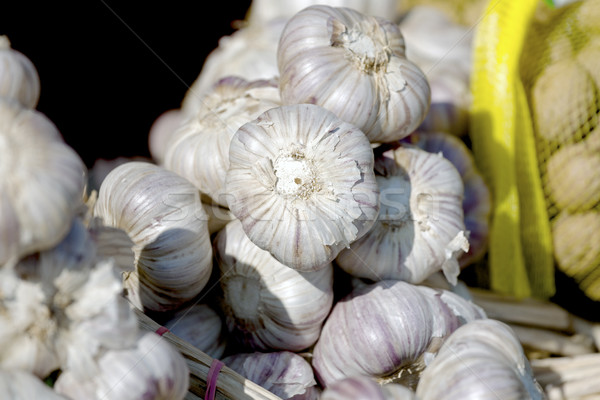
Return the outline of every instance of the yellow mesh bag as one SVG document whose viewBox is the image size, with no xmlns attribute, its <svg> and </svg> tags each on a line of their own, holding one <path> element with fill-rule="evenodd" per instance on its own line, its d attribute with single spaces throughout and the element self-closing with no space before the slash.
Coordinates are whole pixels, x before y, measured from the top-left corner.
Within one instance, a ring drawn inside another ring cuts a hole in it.
<svg viewBox="0 0 600 400">
<path fill-rule="evenodd" d="M 600 0 L 575 1 L 560 7 L 537 0 L 490 0 L 476 28 L 473 59 L 471 126 L 469 130 L 477 163 L 491 187 L 494 203 L 488 257 L 491 289 L 520 296 L 551 297 L 554 293 L 554 267 L 558 268 L 575 280 L 586 295 L 595 301 L 600 299 L 600 128 L 595 129 L 598 123 L 600 104 Z"/>
</svg>

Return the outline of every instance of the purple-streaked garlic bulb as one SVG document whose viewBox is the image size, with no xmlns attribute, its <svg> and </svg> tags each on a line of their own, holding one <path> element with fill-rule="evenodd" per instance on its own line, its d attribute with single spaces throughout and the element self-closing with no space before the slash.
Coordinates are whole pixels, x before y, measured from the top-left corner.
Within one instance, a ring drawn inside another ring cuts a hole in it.
<svg viewBox="0 0 600 400">
<path fill-rule="evenodd" d="M 365 234 L 375 222 L 379 208 L 379 193 L 373 170 L 373 152 L 366 136 L 356 127 L 340 119 L 322 107 L 310 104 L 297 104 L 273 108 L 260 115 L 256 120 L 244 124 L 236 133 L 231 141 L 226 186 L 229 207 L 234 215 L 241 221 L 244 231 L 253 243 L 272 254 L 282 264 L 301 271 L 315 270 L 332 261 L 340 251 Z"/>
<path fill-rule="evenodd" d="M 174 313 L 164 325 L 167 328 L 174 334 L 186 341 L 210 356 L 214 358 L 219 358 L 223 355 L 226 345 L 226 338 L 223 331 L 223 321 L 217 312 L 207 304 L 200 303 L 181 309 Z"/>
<path fill-rule="evenodd" d="M 243 231 L 241 221 L 235 220 L 225 226 L 215 237 L 215 251 L 221 274 L 220 282 L 223 292 L 222 307 L 225 314 L 228 329 L 234 338 L 245 347 L 256 350 L 274 349 L 296 351 L 306 349 L 315 343 L 319 336 L 323 322 L 331 309 L 333 301 L 333 265 L 327 264 L 315 271 L 301 272 L 281 264 L 266 251 L 260 249 L 250 241 Z"/>
<path fill-rule="evenodd" d="M 435 272 L 442 270 L 450 283 L 455 284 L 460 270 L 458 258 L 470 248 L 466 236 L 462 205 L 464 189 L 460 175 L 452 163 L 439 154 L 432 154 L 416 147 L 406 146 L 387 151 L 376 160 L 377 181 L 379 185 L 381 204 L 377 221 L 368 233 L 340 253 L 336 259 L 337 264 L 351 275 L 376 281 L 384 279 L 398 279 L 418 284 Z"/>
<path fill-rule="evenodd" d="M 524 353 L 518 338 L 509 326 L 499 321 L 491 319 L 483 319 L 469 322 L 456 330 L 444 343 L 422 374 L 416 390 L 419 400 L 430 400 L 521 399 L 540 400 L 546 398 L 541 388 L 534 378 L 529 362 Z"/>
<path fill-rule="evenodd" d="M 389 142 L 403 138 L 415 130 L 425 117 L 430 103 L 430 89 L 426 76 L 418 66 L 406 57 L 404 39 L 396 23 L 378 17 L 368 16 L 350 8 L 314 5 L 300 11 L 290 18 L 281 35 L 277 52 L 281 96 L 284 104 L 307 103 L 317 104 L 333 112 L 343 120 L 355 125 L 365 133 L 371 142 Z"/>
<path fill-rule="evenodd" d="M 246 378 L 285 400 L 315 400 L 319 398 L 320 390 L 317 385 L 310 363 L 298 354 L 288 351 L 278 351 L 266 353 L 260 352 L 234 354 L 222 359 L 225 365 Z"/>
<path fill-rule="evenodd" d="M 184 178 L 159 166 L 146 162 L 132 161 L 114 168 L 102 182 L 93 212 L 105 225 L 121 229 L 129 235 L 134 245 L 134 270 L 124 273 L 124 282 L 129 300 L 139 309 L 158 311 L 167 311 L 175 309 L 198 295 L 207 283 L 212 270 L 212 248 L 208 227 L 208 218 L 202 206 L 197 188 Z"/>
<path fill-rule="evenodd" d="M 68 234 L 76 209 L 82 205 L 86 171 L 85 164 L 73 149 L 66 144 L 57 128 L 44 114 L 31 109 L 25 108 L 14 100 L 0 98 L 0 266 L 8 261 L 55 246 Z"/>
<path fill-rule="evenodd" d="M 167 143 L 163 165 L 167 169 L 173 171 L 189 180 L 214 203 L 227 207 L 224 189 L 227 170 L 229 169 L 229 148 L 231 139 L 240 126 L 256 118 L 265 111 L 280 105 L 278 88 L 275 80 L 248 81 L 237 77 L 227 77 L 218 81 L 206 95 L 198 106 L 182 124 Z"/>
<path fill-rule="evenodd" d="M 370 377 L 364 376 L 356 376 L 342 379 L 333 383 L 326 388 L 321 395 L 320 400 L 418 400 L 414 392 L 404 385 L 392 383 L 382 384 Z"/>
<path fill-rule="evenodd" d="M 459 257 L 460 266 L 464 267 L 481 259 L 487 250 L 491 207 L 491 196 L 490 191 L 475 163 L 472 153 L 462 140 L 448 133 L 442 132 L 415 132 L 404 140 L 430 153 L 440 153 L 453 164 L 461 176 L 464 187 L 464 196 L 462 204 L 465 224 L 470 249 Z"/>
<path fill-rule="evenodd" d="M 183 400 L 188 393 L 189 385 L 189 370 L 183 355 L 164 338 L 153 332 L 141 333 L 134 345 L 124 349 L 107 351 L 99 357 L 95 364 L 96 372 L 90 379 L 84 380 L 78 379 L 71 370 L 64 371 L 58 378 L 55 384 L 56 391 L 73 399 L 98 400 Z"/>
<path fill-rule="evenodd" d="M 0 38 L 0 97 L 15 100 L 23 107 L 32 109 L 36 108 L 40 95 L 40 79 L 36 68 L 32 61 L 26 56 L 20 52 L 11 48 L 11 43 L 7 36 L 3 35 Z"/>
<path fill-rule="evenodd" d="M 318 379 L 324 388 L 342 379 L 359 375 L 370 376 L 384 383 L 403 383 L 412 387 L 420 372 L 434 355 L 443 340 L 460 326 L 469 321 L 486 317 L 482 309 L 452 292 L 414 285 L 401 281 L 384 280 L 373 284 L 357 286 L 350 294 L 335 304 L 321 331 L 321 335 L 314 348 L 312 364 Z"/>
</svg>

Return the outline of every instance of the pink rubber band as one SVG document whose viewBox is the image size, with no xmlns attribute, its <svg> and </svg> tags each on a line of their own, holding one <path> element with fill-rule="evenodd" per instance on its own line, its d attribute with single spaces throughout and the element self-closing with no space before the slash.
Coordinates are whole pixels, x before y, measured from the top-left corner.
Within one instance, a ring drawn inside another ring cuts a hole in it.
<svg viewBox="0 0 600 400">
<path fill-rule="evenodd" d="M 216 392 L 218 376 L 220 371 L 224 364 L 223 362 L 213 358 L 207 377 L 207 386 L 205 394 L 205 400 L 214 400 Z"/>
<path fill-rule="evenodd" d="M 168 328 L 164 327 L 165 326 L 160 326 L 155 332 L 159 335 L 161 336 L 165 334 L 163 333 L 169 332 Z"/>
</svg>

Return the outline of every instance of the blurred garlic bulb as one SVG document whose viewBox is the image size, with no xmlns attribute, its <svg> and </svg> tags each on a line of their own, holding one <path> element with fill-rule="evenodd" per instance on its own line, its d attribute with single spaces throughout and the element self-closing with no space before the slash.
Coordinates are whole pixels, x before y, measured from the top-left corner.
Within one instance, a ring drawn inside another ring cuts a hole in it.
<svg viewBox="0 0 600 400">
<path fill-rule="evenodd" d="M 352 275 L 377 281 L 384 279 L 398 279 L 418 284 L 435 272 L 442 270 L 450 283 L 455 285 L 460 269 L 457 259 L 470 248 L 466 237 L 462 205 L 464 189 L 460 175 L 452 163 L 439 154 L 433 154 L 415 147 L 401 147 L 386 152 L 376 160 L 376 170 L 382 174 L 377 177 L 381 195 L 381 207 L 377 222 L 367 234 L 340 252 L 336 261 L 341 268 Z"/>
<path fill-rule="evenodd" d="M 222 359 L 225 365 L 251 381 L 257 384 L 283 399 L 302 400 L 318 400 L 320 392 L 316 383 L 311 365 L 301 356 L 289 351 L 279 351 L 266 353 L 259 352 L 234 354 Z"/>
<path fill-rule="evenodd" d="M 164 157 L 167 147 L 168 142 L 183 121 L 185 120 L 183 111 L 180 109 L 171 109 L 163 112 L 155 119 L 150 128 L 148 135 L 148 148 L 153 161 L 157 164 L 161 165 L 164 161 Z"/>
<path fill-rule="evenodd" d="M 260 249 L 249 240 L 243 231 L 240 220 L 234 220 L 219 232 L 215 239 L 216 258 L 221 272 L 220 284 L 223 291 L 222 307 L 225 315 L 228 329 L 236 340 L 246 347 L 255 350 L 277 349 L 282 350 L 299 351 L 307 348 L 316 342 L 322 325 L 330 310 L 333 302 L 333 268 L 330 263 L 315 271 L 300 272 L 281 264 L 266 251 Z"/>
<path fill-rule="evenodd" d="M 240 126 L 254 119 L 267 110 L 280 105 L 278 88 L 275 81 L 260 80 L 251 82 L 235 77 L 227 77 L 216 83 L 203 99 L 198 107 L 180 127 L 168 142 L 164 157 L 164 167 L 186 178 L 205 194 L 216 204 L 227 207 L 224 191 L 226 175 L 229 165 L 229 147 L 231 139 Z"/>
<path fill-rule="evenodd" d="M 156 311 L 166 311 L 178 308 L 182 303 L 195 297 L 206 285 L 212 269 L 212 249 L 208 228 L 208 219 L 200 202 L 198 190 L 186 179 L 161 167 L 145 162 L 133 161 L 118 166 L 107 175 L 100 187 L 94 213 L 105 225 L 122 229 L 127 232 L 134 244 L 135 270 L 124 274 L 124 284 L 129 299 L 137 308 Z"/>
<path fill-rule="evenodd" d="M 57 393 L 50 387 L 46 384 L 38 377 L 27 372 L 12 369 L 10 370 L 0 370 L 0 393 L 3 398 L 14 400 L 30 400 L 34 399 L 53 400 L 70 400 L 65 397 Z"/>
<path fill-rule="evenodd" d="M 547 173 L 546 180 L 546 185 L 550 196 L 559 210 L 578 211 L 585 211 L 590 209 L 600 202 L 600 165 L 600 151 L 591 149 L 586 142 L 566 144 L 551 155 L 546 164 Z"/>
<path fill-rule="evenodd" d="M 321 395 L 320 400 L 414 400 L 418 400 L 414 392 L 407 387 L 400 384 L 388 383 L 390 384 L 381 384 L 369 377 L 363 376 L 356 376 L 342 379 L 333 383 L 326 388 Z"/>
<path fill-rule="evenodd" d="M 248 81 L 261 80 L 270 80 L 279 77 L 277 65 L 277 47 L 280 35 L 287 20 L 283 19 L 272 19 L 259 24 L 246 24 L 229 36 L 224 36 L 219 39 L 218 45 L 206 58 L 199 74 L 185 94 L 181 104 L 181 109 L 185 115 L 193 115 L 202 105 L 205 96 L 219 80 L 228 76 L 236 76 Z"/>
<path fill-rule="evenodd" d="M 84 163 L 75 151 L 65 143 L 55 125 L 44 115 L 32 109 L 25 109 L 14 101 L 4 99 L 0 99 L 0 179 L 0 266 L 12 258 L 17 258 L 33 252 L 50 248 L 62 240 L 69 230 L 74 211 L 82 202 L 86 170 Z"/>
<path fill-rule="evenodd" d="M 430 88 L 426 77 L 419 67 L 405 57 L 405 41 L 396 23 L 377 17 L 367 16 L 353 9 L 314 5 L 304 9 L 290 18 L 281 35 L 277 52 L 281 96 L 284 104 L 311 103 L 319 105 L 331 111 L 343 120 L 355 125 L 365 133 L 371 142 L 389 142 L 403 138 L 415 130 L 424 119 L 430 103 Z"/>
<path fill-rule="evenodd" d="M 380 0 L 376 1 L 368 0 L 296 0 L 283 2 L 276 0 L 252 0 L 246 19 L 249 24 L 262 24 L 277 18 L 288 19 L 298 12 L 307 7 L 318 4 L 336 7 L 345 7 L 354 9 L 364 14 L 390 19 L 394 21 L 397 9 L 397 0 Z"/>
<path fill-rule="evenodd" d="M 23 107 L 32 109 L 36 108 L 40 95 L 40 82 L 38 73 L 36 67 L 29 58 L 20 52 L 11 48 L 11 43 L 7 36 L 1 34 L 0 39 L 0 97 L 15 100 Z"/>
<path fill-rule="evenodd" d="M 97 259 L 93 239 L 81 222 L 74 220 L 71 231 L 58 246 L 22 259 L 11 268 L 3 268 L 0 283 L 0 298 L 3 310 L 0 319 L 0 367 L 28 371 L 42 378 L 57 368 L 75 370 L 80 378 L 94 373 L 91 367 L 94 358 L 101 349 L 120 348 L 127 346 L 133 342 L 137 333 L 137 322 L 126 301 L 122 296 L 122 284 L 112 259 Z"/>
<path fill-rule="evenodd" d="M 469 250 L 458 258 L 461 268 L 481 259 L 487 250 L 491 205 L 491 196 L 490 191 L 475 163 L 473 154 L 462 140 L 448 133 L 442 132 L 420 132 L 416 131 L 404 140 L 430 153 L 441 153 L 443 157 L 452 163 L 461 176 L 464 188 L 464 196 L 462 204 L 465 225 L 469 242 Z"/>
<path fill-rule="evenodd" d="M 475 319 L 485 318 L 485 314 L 481 308 L 451 292 L 422 286 L 417 286 L 401 281 L 389 281 L 357 286 L 349 295 L 335 304 L 321 331 L 321 335 L 314 348 L 312 364 L 318 379 L 325 388 L 342 379 L 359 375 L 366 375 L 385 383 L 403 383 L 411 386 L 430 358 L 434 355 L 442 341 L 460 326 Z"/>
<path fill-rule="evenodd" d="M 223 355 L 226 345 L 226 338 L 223 331 L 223 322 L 215 310 L 206 304 L 195 304 L 189 307 L 184 308 L 173 314 L 164 325 L 171 332 L 212 357 L 218 359 Z"/>
<path fill-rule="evenodd" d="M 84 400 L 159 400 L 163 399 L 176 400 L 184 399 L 188 392 L 189 382 L 189 369 L 182 355 L 162 337 L 152 332 L 147 332 L 140 335 L 135 344 L 129 348 L 108 351 L 99 357 L 96 365 L 97 373 L 88 380 L 82 380 L 77 378 L 72 370 L 67 370 L 60 375 L 55 384 L 56 391 L 73 399 Z"/>
<path fill-rule="evenodd" d="M 354 126 L 339 119 L 332 113 L 318 106 L 309 104 L 298 104 L 270 109 L 254 120 L 243 125 L 235 134 L 230 145 L 230 167 L 227 173 L 226 186 L 229 207 L 234 215 L 241 220 L 245 233 L 260 248 L 268 251 L 281 263 L 301 271 L 315 270 L 332 261 L 341 250 L 365 234 L 374 223 L 379 209 L 379 194 L 373 170 L 373 152 L 366 136 Z"/>
<path fill-rule="evenodd" d="M 492 319 L 484 319 L 470 322 L 457 329 L 443 344 L 434 360 L 424 370 L 416 390 L 419 400 L 511 399 L 518 400 L 526 399 L 537 400 L 546 398 L 543 392 L 533 376 L 529 362 L 524 354 L 518 338 L 508 325 Z"/>
</svg>

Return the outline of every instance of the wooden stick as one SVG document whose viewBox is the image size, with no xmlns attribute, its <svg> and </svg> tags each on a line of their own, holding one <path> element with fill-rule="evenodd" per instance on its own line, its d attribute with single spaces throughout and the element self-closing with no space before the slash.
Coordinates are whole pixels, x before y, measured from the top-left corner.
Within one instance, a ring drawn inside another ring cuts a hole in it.
<svg viewBox="0 0 600 400">
<path fill-rule="evenodd" d="M 586 354 L 595 352 L 595 348 L 590 337 L 579 335 L 569 336 L 558 332 L 554 332 L 549 330 L 522 326 L 508 323 L 523 345 L 533 349 L 546 351 L 554 355 L 572 356 Z"/>
<path fill-rule="evenodd" d="M 190 387 L 188 397 L 191 400 L 199 398 L 203 399 L 205 395 L 207 384 L 207 377 L 213 358 L 187 342 L 170 332 L 165 332 L 162 336 L 180 351 L 185 358 L 190 371 Z M 215 399 L 222 400 L 283 400 L 269 391 L 240 375 L 224 365 L 219 374 L 216 394 Z M 155 332 L 161 326 L 139 310 L 134 308 L 140 328 L 145 331 Z"/>
</svg>

